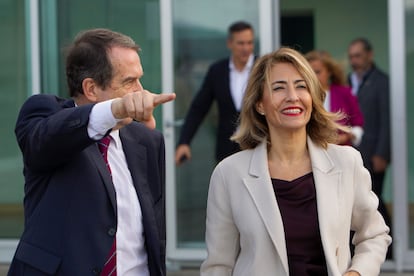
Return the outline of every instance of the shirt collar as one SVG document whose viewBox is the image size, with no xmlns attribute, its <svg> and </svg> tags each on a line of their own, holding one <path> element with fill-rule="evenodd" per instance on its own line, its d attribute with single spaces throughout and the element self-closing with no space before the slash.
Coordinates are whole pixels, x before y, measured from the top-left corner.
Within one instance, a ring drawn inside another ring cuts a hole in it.
<svg viewBox="0 0 414 276">
<path fill-rule="evenodd" d="M 252 53 L 249 57 L 249 58 L 244 68 L 243 67 L 243 71 L 247 69 L 248 70 L 250 71 L 253 65 L 254 61 L 254 56 Z M 232 56 L 231 58 L 230 56 L 229 62 L 229 66 L 230 70 L 235 70 L 235 66 L 233 60 Z"/>
</svg>

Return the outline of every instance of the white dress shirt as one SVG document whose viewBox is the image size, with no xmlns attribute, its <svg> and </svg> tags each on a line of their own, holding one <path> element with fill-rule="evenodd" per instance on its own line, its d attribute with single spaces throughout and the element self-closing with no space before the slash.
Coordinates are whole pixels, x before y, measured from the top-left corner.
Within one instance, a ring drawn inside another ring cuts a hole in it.
<svg viewBox="0 0 414 276">
<path fill-rule="evenodd" d="M 237 70 L 231 57 L 229 62 L 230 74 L 230 90 L 231 94 L 236 110 L 240 111 L 242 104 L 242 100 L 244 95 L 248 80 L 251 69 L 253 65 L 254 60 L 254 56 L 253 54 L 249 57 L 248 61 L 242 71 Z"/>
<path fill-rule="evenodd" d="M 352 90 L 353 95 L 357 95 L 360 84 L 360 80 L 358 76 L 355 72 L 352 72 L 350 76 L 350 78 Z"/>
<path fill-rule="evenodd" d="M 144 232 L 142 220 L 142 214 L 139 201 L 126 160 L 118 130 L 110 132 L 111 140 L 108 150 L 108 162 L 111 169 L 112 177 L 116 193 L 117 211 L 117 225 L 116 242 L 117 246 L 116 250 L 117 256 L 117 275 L 128 276 L 149 276 L 148 262 L 147 255 L 145 248 Z M 96 104 L 91 110 L 88 128 L 88 133 L 90 137 L 96 140 L 100 139 L 106 134 L 108 130 L 114 127 L 119 120 L 115 119 L 111 111 L 111 100 Z"/>
</svg>

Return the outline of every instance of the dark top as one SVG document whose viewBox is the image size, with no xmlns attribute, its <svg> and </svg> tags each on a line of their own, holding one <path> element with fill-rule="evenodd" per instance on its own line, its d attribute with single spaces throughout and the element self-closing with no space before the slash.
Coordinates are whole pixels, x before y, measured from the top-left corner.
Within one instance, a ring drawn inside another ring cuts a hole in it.
<svg viewBox="0 0 414 276">
<path fill-rule="evenodd" d="M 291 276 L 308 276 L 312 275 L 319 276 L 328 275 L 319 229 L 317 209 L 316 194 L 313 177 L 313 173 L 309 173 L 292 181 L 288 181 L 276 179 L 272 179 L 272 183 L 284 225 L 288 259 L 289 269 Z"/>
</svg>

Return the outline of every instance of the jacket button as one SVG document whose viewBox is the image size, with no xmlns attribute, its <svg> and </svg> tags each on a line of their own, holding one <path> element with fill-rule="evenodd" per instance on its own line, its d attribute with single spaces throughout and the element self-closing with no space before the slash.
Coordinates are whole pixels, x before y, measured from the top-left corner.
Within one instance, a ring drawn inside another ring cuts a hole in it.
<svg viewBox="0 0 414 276">
<path fill-rule="evenodd" d="M 96 267 L 92 269 L 92 273 L 95 275 L 99 275 L 101 273 L 101 269 L 100 269 Z"/>
<path fill-rule="evenodd" d="M 115 236 L 116 232 L 116 229 L 112 228 L 111 227 L 108 231 L 108 235 L 111 236 Z"/>
</svg>

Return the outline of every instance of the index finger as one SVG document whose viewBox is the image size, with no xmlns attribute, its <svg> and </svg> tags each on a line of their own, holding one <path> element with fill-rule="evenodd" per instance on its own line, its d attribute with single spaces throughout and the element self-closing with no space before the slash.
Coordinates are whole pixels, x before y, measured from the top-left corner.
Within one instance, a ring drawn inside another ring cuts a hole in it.
<svg viewBox="0 0 414 276">
<path fill-rule="evenodd" d="M 158 104 L 163 104 L 170 101 L 174 100 L 176 98 L 176 94 L 174 93 L 161 93 L 163 94 L 159 94 L 155 95 L 154 100 L 154 107 L 160 105 Z"/>
</svg>

